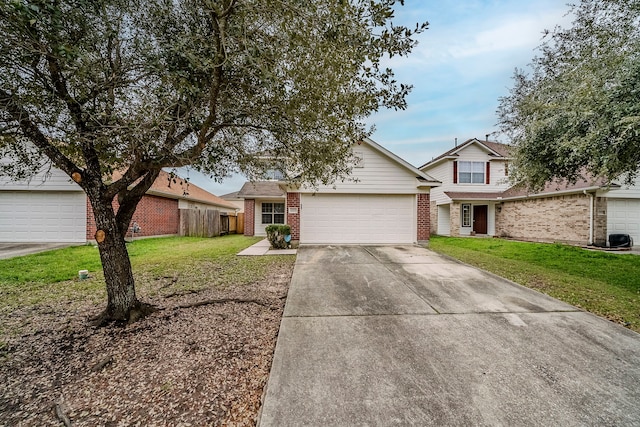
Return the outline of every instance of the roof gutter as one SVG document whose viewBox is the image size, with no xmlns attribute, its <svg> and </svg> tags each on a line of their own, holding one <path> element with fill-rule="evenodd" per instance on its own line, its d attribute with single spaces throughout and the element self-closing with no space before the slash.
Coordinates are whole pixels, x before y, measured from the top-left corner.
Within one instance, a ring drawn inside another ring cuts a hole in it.
<svg viewBox="0 0 640 427">
<path fill-rule="evenodd" d="M 529 194 L 525 195 L 508 197 L 503 197 L 503 201 L 517 200 L 535 198 L 554 197 L 554 196 L 570 194 L 579 194 L 582 192 L 586 194 L 585 192 L 592 191 L 596 191 L 602 188 L 601 186 L 593 186 L 580 190 L 581 189 L 566 190 L 550 192 L 542 193 Z"/>
</svg>

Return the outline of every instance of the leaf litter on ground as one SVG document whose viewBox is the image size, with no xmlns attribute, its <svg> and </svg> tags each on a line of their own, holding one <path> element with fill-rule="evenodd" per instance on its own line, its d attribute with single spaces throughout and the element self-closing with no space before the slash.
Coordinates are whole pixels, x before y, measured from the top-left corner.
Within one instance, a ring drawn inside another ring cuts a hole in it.
<svg viewBox="0 0 640 427">
<path fill-rule="evenodd" d="M 269 372 L 293 266 L 293 258 L 280 263 L 260 280 L 250 284 L 204 287 L 199 284 L 194 292 L 173 292 L 172 288 L 189 279 L 188 275 L 154 278 L 156 293 L 147 288 L 150 297 L 143 299 L 161 309 L 138 322 L 126 326 L 90 327 L 87 319 L 101 309 L 93 302 L 69 305 L 63 301 L 19 308 L 0 314 L 3 325 L 0 340 L 0 425 L 41 426 L 63 426 L 65 416 L 73 426 L 254 426 Z"/>
</svg>

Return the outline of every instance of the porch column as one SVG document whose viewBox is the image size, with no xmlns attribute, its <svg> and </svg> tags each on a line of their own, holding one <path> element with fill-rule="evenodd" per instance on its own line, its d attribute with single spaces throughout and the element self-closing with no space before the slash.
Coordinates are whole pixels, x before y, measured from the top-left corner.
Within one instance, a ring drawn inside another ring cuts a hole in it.
<svg viewBox="0 0 640 427">
<path fill-rule="evenodd" d="M 292 240 L 297 241 L 300 239 L 300 193 L 287 192 L 286 198 L 287 196 L 286 204 L 287 214 L 286 219 L 287 217 L 286 223 L 290 226 L 291 230 L 291 236 Z"/>
<path fill-rule="evenodd" d="M 417 241 L 428 241 L 430 236 L 430 194 L 420 193 L 417 196 Z"/>
<path fill-rule="evenodd" d="M 245 215 L 244 220 L 245 221 L 244 228 L 244 236 L 254 236 L 255 232 L 255 199 L 244 199 L 244 211 Z"/>
</svg>

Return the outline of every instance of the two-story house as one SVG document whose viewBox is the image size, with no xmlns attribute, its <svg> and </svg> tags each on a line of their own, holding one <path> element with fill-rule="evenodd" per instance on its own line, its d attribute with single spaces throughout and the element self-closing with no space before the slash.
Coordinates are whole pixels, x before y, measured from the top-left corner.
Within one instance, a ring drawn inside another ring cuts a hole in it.
<svg viewBox="0 0 640 427">
<path fill-rule="evenodd" d="M 466 141 L 418 168 L 443 184 L 431 190 L 431 234 L 459 236 L 476 234 L 492 236 L 496 234 L 496 207 L 500 202 L 499 196 L 508 188 L 509 160 L 508 146 L 497 142 L 479 140 L 474 138 Z"/>
<path fill-rule="evenodd" d="M 302 244 L 408 244 L 427 241 L 430 235 L 429 192 L 440 183 L 372 140 L 366 138 L 351 145 L 355 161 L 350 177 L 330 184 L 314 186 L 303 185 L 299 186 L 283 181 L 281 176 L 274 176 L 269 180 L 245 183 L 237 196 L 244 199 L 245 225 L 245 235 L 266 236 L 265 227 L 271 224 L 287 224 L 291 226 L 292 239 Z"/>
<path fill-rule="evenodd" d="M 610 234 L 627 234 L 636 242 L 640 242 L 640 185 L 627 186 L 587 177 L 573 182 L 554 181 L 546 184 L 545 188 L 537 192 L 531 192 L 522 187 L 511 187 L 509 180 L 509 146 L 495 142 L 470 139 L 428 162 L 418 169 L 443 183 L 431 190 L 431 234 L 451 236 L 485 235 L 533 241 L 560 242 L 583 245 L 588 244 L 607 245 Z"/>
</svg>

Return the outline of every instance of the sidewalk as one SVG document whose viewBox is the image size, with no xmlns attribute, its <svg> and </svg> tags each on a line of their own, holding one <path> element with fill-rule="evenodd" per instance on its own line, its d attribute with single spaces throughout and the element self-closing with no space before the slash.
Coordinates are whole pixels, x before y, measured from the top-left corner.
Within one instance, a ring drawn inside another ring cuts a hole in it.
<svg viewBox="0 0 640 427">
<path fill-rule="evenodd" d="M 297 249 L 280 249 L 276 250 L 270 249 L 270 244 L 267 239 L 263 239 L 257 243 L 245 249 L 237 254 L 239 256 L 252 256 L 275 255 L 293 255 L 297 254 Z"/>
</svg>

